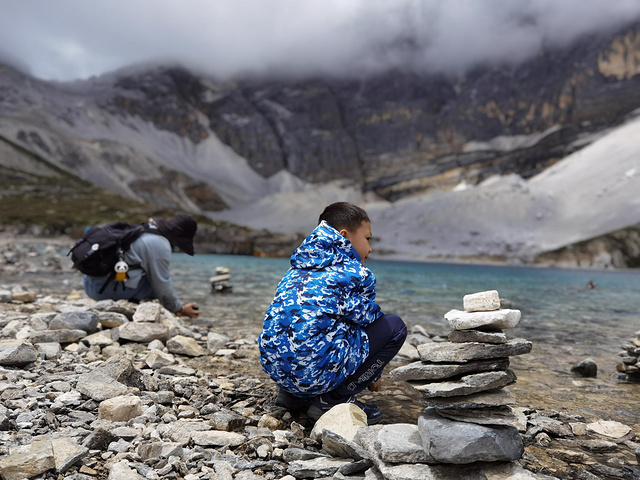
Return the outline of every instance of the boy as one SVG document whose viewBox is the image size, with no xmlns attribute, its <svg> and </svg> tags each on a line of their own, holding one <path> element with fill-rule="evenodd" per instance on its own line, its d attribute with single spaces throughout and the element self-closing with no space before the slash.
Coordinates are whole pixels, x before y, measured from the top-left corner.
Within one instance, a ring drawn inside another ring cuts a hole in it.
<svg viewBox="0 0 640 480">
<path fill-rule="evenodd" d="M 383 367 L 396 355 L 406 337 L 406 326 L 398 315 L 384 314 L 375 302 L 375 275 L 363 265 L 370 252 L 371 225 L 368 215 L 361 207 L 345 202 L 338 202 L 326 207 L 319 218 L 319 224 L 295 251 L 291 258 L 291 267 L 278 286 L 275 297 L 265 315 L 264 324 L 259 340 L 262 367 L 281 388 L 277 402 L 290 407 L 297 401 L 299 405 L 308 405 L 307 414 L 315 420 L 335 405 L 342 403 L 353 403 L 362 408 L 367 415 L 369 426 L 377 423 L 383 413 L 376 405 L 360 403 L 354 396 L 368 387 L 372 391 L 379 391 Z"/>
</svg>

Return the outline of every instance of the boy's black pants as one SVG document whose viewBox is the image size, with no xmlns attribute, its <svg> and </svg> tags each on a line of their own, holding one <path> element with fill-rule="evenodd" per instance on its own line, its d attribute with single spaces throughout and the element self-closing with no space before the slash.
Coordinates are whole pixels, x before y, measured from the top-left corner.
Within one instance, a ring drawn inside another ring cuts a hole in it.
<svg viewBox="0 0 640 480">
<path fill-rule="evenodd" d="M 385 314 L 369 325 L 364 329 L 369 339 L 369 355 L 361 366 L 337 388 L 325 394 L 328 398 L 336 402 L 345 401 L 350 397 L 362 391 L 381 376 L 384 368 L 398 352 L 402 346 L 407 336 L 407 330 L 406 326 L 400 317 L 394 314 Z"/>
</svg>

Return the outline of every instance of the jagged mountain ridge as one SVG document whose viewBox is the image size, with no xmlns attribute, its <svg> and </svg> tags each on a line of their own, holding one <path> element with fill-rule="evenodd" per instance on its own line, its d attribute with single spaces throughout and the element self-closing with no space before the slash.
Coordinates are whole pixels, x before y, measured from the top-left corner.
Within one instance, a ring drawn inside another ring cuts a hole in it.
<svg viewBox="0 0 640 480">
<path fill-rule="evenodd" d="M 80 82 L 53 84 L 26 77 L 8 66 L 0 69 L 0 135 L 90 182 L 132 198 L 198 212 L 213 212 L 244 204 L 250 205 L 274 194 L 310 191 L 312 184 L 327 185 L 324 199 L 369 192 L 389 202 L 415 195 L 448 190 L 459 184 L 475 185 L 496 174 L 530 178 L 622 122 L 625 115 L 640 107 L 639 68 L 634 60 L 640 51 L 640 35 L 636 25 L 615 35 L 587 37 L 567 49 L 543 51 L 537 58 L 512 68 L 479 68 L 460 80 L 398 71 L 367 79 L 260 80 L 254 79 L 220 83 L 176 67 L 136 67 Z M 334 190 L 334 180 L 351 188 Z"/>
</svg>

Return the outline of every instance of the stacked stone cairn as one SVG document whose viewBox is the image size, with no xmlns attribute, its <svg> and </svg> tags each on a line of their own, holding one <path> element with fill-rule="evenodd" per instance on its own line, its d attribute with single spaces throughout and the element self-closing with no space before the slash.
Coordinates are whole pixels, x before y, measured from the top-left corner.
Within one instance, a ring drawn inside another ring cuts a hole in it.
<svg viewBox="0 0 640 480">
<path fill-rule="evenodd" d="M 213 293 L 226 293 L 231 292 L 232 288 L 232 284 L 230 282 L 231 275 L 230 274 L 230 270 L 228 267 L 220 266 L 221 267 L 216 267 L 215 271 L 216 275 L 210 277 L 209 281 L 211 285 Z"/>
<path fill-rule="evenodd" d="M 640 382 L 640 331 L 636 331 L 635 335 L 622 345 L 622 350 L 618 353 L 622 357 L 621 361 L 616 368 L 618 372 L 617 376 L 619 380 L 637 383 Z"/>
<path fill-rule="evenodd" d="M 417 347 L 421 360 L 391 371 L 391 378 L 405 381 L 420 394 L 427 407 L 418 418 L 418 430 L 427 459 L 422 460 L 428 464 L 467 464 L 478 461 L 489 462 L 514 461 L 520 458 L 525 450 L 517 427 L 518 419 L 511 407 L 516 401 L 505 387 L 516 381 L 516 376 L 509 368 L 509 356 L 529 353 L 533 344 L 523 339 L 508 339 L 503 331 L 515 326 L 520 321 L 521 311 L 513 309 L 501 309 L 498 292 L 493 290 L 466 295 L 463 300 L 464 311 L 452 310 L 444 315 L 452 329 L 447 342 L 424 343 Z"/>
</svg>

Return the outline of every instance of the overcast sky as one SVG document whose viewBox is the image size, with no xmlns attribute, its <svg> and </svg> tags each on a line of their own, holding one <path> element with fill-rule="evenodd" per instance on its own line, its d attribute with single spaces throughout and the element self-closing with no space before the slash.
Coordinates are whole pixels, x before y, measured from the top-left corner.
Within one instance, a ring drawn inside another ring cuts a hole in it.
<svg viewBox="0 0 640 480">
<path fill-rule="evenodd" d="M 285 73 L 354 73 L 412 64 L 426 70 L 458 73 L 473 65 L 488 61 L 518 61 L 535 54 L 541 46 L 566 43 L 585 33 L 615 28 L 640 17 L 640 0 L 0 0 L 0 57 L 43 79 L 68 80 L 96 75 L 139 62 L 179 62 L 219 77 L 231 77 L 246 73 L 273 71 Z"/>
</svg>

